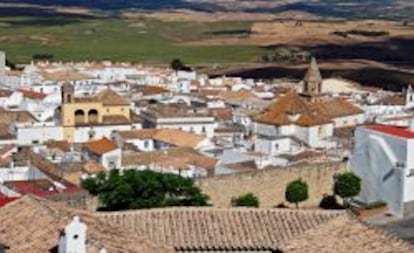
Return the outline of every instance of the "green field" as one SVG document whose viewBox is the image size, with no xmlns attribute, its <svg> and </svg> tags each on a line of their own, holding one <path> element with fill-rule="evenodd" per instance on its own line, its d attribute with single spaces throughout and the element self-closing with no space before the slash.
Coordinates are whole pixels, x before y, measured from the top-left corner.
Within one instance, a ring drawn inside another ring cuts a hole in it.
<svg viewBox="0 0 414 253">
<path fill-rule="evenodd" d="M 29 62 L 34 54 L 54 54 L 54 60 L 74 61 L 89 60 L 104 60 L 164 63 L 168 62 L 173 58 L 181 58 L 184 62 L 192 64 L 225 63 L 241 63 L 254 60 L 264 53 L 264 49 L 253 46 L 193 46 L 185 45 L 181 43 L 199 39 L 206 38 L 215 32 L 242 30 L 248 30 L 250 26 L 248 22 L 180 23 L 167 23 L 151 19 L 127 20 L 114 18 L 108 19 L 102 19 L 51 17 L 2 17 L 0 21 L 0 50 L 6 51 L 9 60 L 18 63 Z"/>
</svg>

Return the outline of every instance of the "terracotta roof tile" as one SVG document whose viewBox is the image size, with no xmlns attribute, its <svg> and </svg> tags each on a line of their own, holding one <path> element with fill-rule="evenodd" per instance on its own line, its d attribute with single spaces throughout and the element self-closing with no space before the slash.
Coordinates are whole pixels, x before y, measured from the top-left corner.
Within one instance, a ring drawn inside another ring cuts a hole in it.
<svg viewBox="0 0 414 253">
<path fill-rule="evenodd" d="M 127 106 L 131 104 L 125 99 L 109 88 L 102 91 L 97 95 L 97 99 L 103 103 L 105 105 L 110 105 L 114 106 L 115 105 L 124 106 L 122 105 Z"/>
<path fill-rule="evenodd" d="M 24 162 L 29 161 L 31 165 L 38 169 L 52 179 L 56 181 L 60 181 L 61 179 L 61 171 L 58 166 L 40 155 L 34 152 L 33 152 L 30 148 L 26 147 L 25 148 L 21 148 L 17 153 L 13 155 L 13 160 L 18 161 Z"/>
<path fill-rule="evenodd" d="M 0 123 L 0 139 L 5 140 L 15 139 L 17 137 L 11 133 L 10 130 L 10 124 L 8 124 Z"/>
<path fill-rule="evenodd" d="M 89 174 L 96 174 L 101 172 L 105 172 L 106 170 L 106 168 L 100 164 L 93 161 L 88 161 L 84 163 L 82 167 L 83 171 L 84 171 Z"/>
<path fill-rule="evenodd" d="M 394 105 L 405 106 L 405 99 L 403 96 L 399 95 L 392 95 L 385 97 L 378 100 L 373 103 L 373 105 Z"/>
<path fill-rule="evenodd" d="M 42 100 L 43 99 L 48 95 L 46 94 L 37 92 L 28 90 L 20 89 L 17 90 L 22 93 L 24 97 L 32 99 Z"/>
<path fill-rule="evenodd" d="M 123 115 L 106 115 L 102 117 L 102 125 L 118 125 L 131 124 L 131 120 L 126 117 Z"/>
<path fill-rule="evenodd" d="M 70 143 L 64 140 L 62 141 L 51 140 L 45 143 L 48 148 L 55 148 L 60 150 L 64 152 L 69 152 L 71 150 L 71 146 Z"/>
<path fill-rule="evenodd" d="M 245 101 L 251 99 L 258 99 L 258 98 L 255 94 L 250 91 L 242 90 L 238 91 L 223 91 L 218 94 L 218 96 L 226 102 L 238 102 Z"/>
<path fill-rule="evenodd" d="M 83 144 L 83 148 L 92 153 L 98 155 L 102 155 L 113 150 L 118 149 L 118 147 L 115 143 L 108 139 L 104 137 L 104 138 L 97 140 L 93 140 L 89 142 Z"/>
<path fill-rule="evenodd" d="M 118 133 L 122 138 L 127 139 L 152 139 L 158 131 L 158 129 L 138 129 L 140 130 L 124 131 L 119 131 Z"/>
<path fill-rule="evenodd" d="M 100 92 L 95 96 L 85 97 L 77 97 L 75 98 L 75 102 L 83 103 L 86 102 L 86 103 L 91 102 L 102 102 L 104 106 L 105 105 L 110 106 L 127 106 L 131 104 L 125 99 L 114 91 L 109 88 L 105 89 Z"/>
<path fill-rule="evenodd" d="M 140 91 L 144 94 L 142 95 L 154 95 L 168 93 L 172 92 L 163 87 L 159 86 L 155 86 L 147 85 L 149 86 L 146 86 Z"/>
<path fill-rule="evenodd" d="M 126 231 L 139 236 L 146 236 L 152 241 L 158 244 L 170 245 L 177 249 L 186 250 L 206 250 L 210 249 L 225 250 L 257 250 L 264 249 L 277 250 L 282 245 L 309 230 L 345 214 L 342 212 L 289 210 L 273 209 L 234 208 L 228 209 L 206 208 L 170 208 L 166 209 L 159 209 L 101 214 L 102 219 L 112 224 L 125 226 Z"/>
<path fill-rule="evenodd" d="M 87 253 L 98 253 L 100 249 L 105 248 L 108 252 L 143 253 L 160 253 L 175 252 L 172 248 L 159 247 L 144 239 L 135 235 L 128 233 L 122 228 L 102 222 L 92 213 L 85 211 L 68 208 L 59 203 L 57 203 L 31 196 L 25 196 L 6 205 L 0 208 L 0 239 L 1 243 L 8 247 L 7 253 L 42 253 L 51 252 L 58 244 L 59 235 L 62 229 L 71 222 L 74 216 L 79 216 L 81 221 L 87 225 Z"/>
<path fill-rule="evenodd" d="M 161 166 L 172 167 L 176 169 L 186 169 L 188 165 L 192 165 L 210 170 L 213 170 L 217 163 L 217 160 L 203 155 L 195 150 L 187 148 L 175 148 L 167 150 L 150 152 L 139 152 L 133 153 L 123 154 L 122 159 L 122 166 L 148 166 L 154 164 Z"/>
<path fill-rule="evenodd" d="M 205 140 L 205 137 L 192 133 L 178 130 L 174 129 L 164 128 L 160 129 L 159 129 L 153 137 L 156 140 L 173 145 L 176 147 L 180 147 L 183 148 L 187 147 L 192 148 L 198 148 L 201 143 Z"/>
<path fill-rule="evenodd" d="M 215 117 L 217 119 L 223 121 L 231 121 L 233 118 L 233 113 L 231 109 L 227 108 L 217 108 L 213 109 L 210 109 L 210 111 L 211 115 Z"/>
<path fill-rule="evenodd" d="M 8 124 L 17 122 L 19 123 L 23 123 L 36 122 L 37 120 L 27 111 L 8 111 L 1 108 L 0 109 L 0 122 L 3 124 Z"/>
<path fill-rule="evenodd" d="M 313 107 L 323 115 L 324 115 L 329 118 L 333 119 L 333 118 L 349 116 L 354 115 L 363 114 L 364 112 L 362 109 L 345 100 L 341 99 L 334 99 L 327 101 L 313 104 Z"/>
<path fill-rule="evenodd" d="M 316 110 L 308 103 L 295 92 L 291 92 L 286 95 L 280 98 L 275 102 L 267 109 L 257 115 L 254 119 L 258 122 L 266 124 L 279 125 L 288 125 L 292 124 L 302 126 L 312 126 L 325 124 L 332 123 L 331 119 L 322 114 Z M 297 115 L 298 118 L 294 119 L 289 116 Z"/>
<path fill-rule="evenodd" d="M 339 217 L 339 218 L 332 220 L 327 223 L 308 231 L 289 242 L 286 245 L 283 249 L 283 252 L 290 253 L 312 253 L 316 252 L 321 253 L 328 253 L 335 252 L 339 253 L 358 252 L 381 253 L 385 252 L 402 253 L 414 252 L 413 246 L 394 237 L 377 228 L 370 227 L 358 221 L 345 217 Z"/>
</svg>

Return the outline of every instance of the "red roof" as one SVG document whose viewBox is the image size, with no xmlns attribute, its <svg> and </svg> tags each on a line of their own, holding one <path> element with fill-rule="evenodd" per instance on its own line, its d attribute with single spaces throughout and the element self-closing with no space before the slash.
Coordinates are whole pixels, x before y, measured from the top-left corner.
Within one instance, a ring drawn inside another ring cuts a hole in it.
<svg viewBox="0 0 414 253">
<path fill-rule="evenodd" d="M 37 92 L 28 90 L 20 89 L 17 90 L 22 93 L 24 97 L 26 97 L 32 99 L 40 99 L 40 100 L 45 98 L 48 95 L 46 94 Z"/>
<path fill-rule="evenodd" d="M 19 197 L 6 197 L 4 198 L 0 198 L 0 207 L 1 207 L 17 199 L 19 199 Z"/>
<path fill-rule="evenodd" d="M 7 187 L 17 192 L 22 195 L 31 194 L 42 197 L 47 197 L 63 193 L 68 194 L 79 192 L 81 190 L 77 186 L 68 184 L 64 184 L 66 188 L 62 190 L 58 190 L 50 181 L 45 179 L 46 180 L 40 180 L 18 181 L 8 181 L 4 183 Z"/>
<path fill-rule="evenodd" d="M 413 139 L 414 137 L 414 131 L 412 131 L 404 127 L 393 126 L 381 125 L 370 125 L 372 126 L 367 126 L 367 128 L 373 130 L 387 134 L 403 138 L 409 139 Z"/>
<path fill-rule="evenodd" d="M 19 198 L 20 197 L 9 197 L 5 195 L 0 192 L 0 207 L 1 207 Z"/>
</svg>

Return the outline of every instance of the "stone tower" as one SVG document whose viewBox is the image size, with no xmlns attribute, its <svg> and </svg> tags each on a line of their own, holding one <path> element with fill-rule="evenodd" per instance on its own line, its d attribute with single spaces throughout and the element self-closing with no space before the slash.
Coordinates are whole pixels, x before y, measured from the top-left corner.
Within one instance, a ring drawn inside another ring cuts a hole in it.
<svg viewBox="0 0 414 253">
<path fill-rule="evenodd" d="M 68 82 L 66 82 L 62 85 L 61 90 L 62 100 L 62 104 L 74 103 L 74 87 Z"/>
<path fill-rule="evenodd" d="M 321 94 L 322 92 L 322 78 L 315 58 L 312 57 L 312 59 L 303 81 L 304 86 L 303 87 L 303 92 L 305 95 L 312 96 L 316 96 Z"/>
</svg>

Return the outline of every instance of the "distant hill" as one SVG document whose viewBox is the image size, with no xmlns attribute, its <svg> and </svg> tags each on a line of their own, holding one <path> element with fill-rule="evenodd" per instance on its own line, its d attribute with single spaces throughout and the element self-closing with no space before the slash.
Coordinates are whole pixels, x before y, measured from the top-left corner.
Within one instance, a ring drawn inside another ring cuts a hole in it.
<svg viewBox="0 0 414 253">
<path fill-rule="evenodd" d="M 156 9 L 173 8 L 184 8 L 189 5 L 189 4 L 182 0 L 137 0 L 74 0 L 1 0 L 0 3 L 21 3 L 41 5 L 50 6 L 71 6 L 93 8 L 101 9 L 106 10 L 112 10 L 132 8 L 138 8 L 156 10 Z"/>
<path fill-rule="evenodd" d="M 133 8 L 150 10 L 171 9 L 187 9 L 203 11 L 238 11 L 261 12 L 268 12 L 277 13 L 287 11 L 303 11 L 324 17 L 356 18 L 358 19 L 375 18 L 398 19 L 413 19 L 414 7 L 413 0 L 256 0 L 252 1 L 246 0 L 229 0 L 225 1 L 219 0 L 0 0 L 0 3 L 21 3 L 48 6 L 84 7 L 109 11 L 116 11 Z"/>
</svg>

